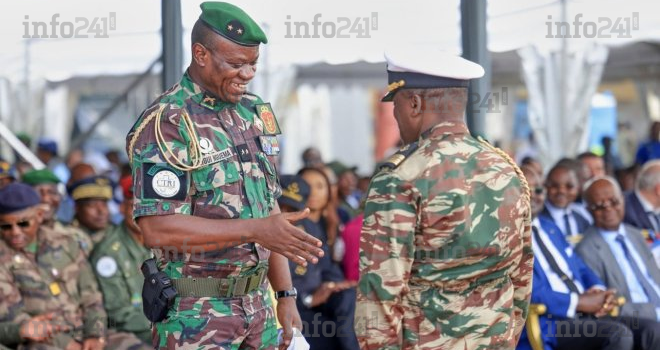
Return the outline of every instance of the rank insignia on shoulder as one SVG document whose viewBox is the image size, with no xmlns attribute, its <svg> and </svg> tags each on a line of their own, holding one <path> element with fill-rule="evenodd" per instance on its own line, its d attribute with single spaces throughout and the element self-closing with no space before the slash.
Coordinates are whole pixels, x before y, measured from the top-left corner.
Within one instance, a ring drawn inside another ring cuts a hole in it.
<svg viewBox="0 0 660 350">
<path fill-rule="evenodd" d="M 412 143 L 405 146 L 399 150 L 385 161 L 380 164 L 378 168 L 381 170 L 387 169 L 391 170 L 396 168 L 402 163 L 414 152 L 418 149 L 418 145 L 417 141 Z"/>
<path fill-rule="evenodd" d="M 259 137 L 259 142 L 262 150 L 266 155 L 271 156 L 280 155 L 280 146 L 276 135 L 264 135 Z"/>
<path fill-rule="evenodd" d="M 263 129 L 265 135 L 277 135 L 282 134 L 277 120 L 272 110 L 270 103 L 264 103 L 262 104 L 255 104 L 256 111 L 259 117 L 262 121 L 264 125 L 264 131 Z"/>
<path fill-rule="evenodd" d="M 185 200 L 188 189 L 188 178 L 187 173 L 169 166 L 152 163 L 142 163 L 143 181 L 143 198 L 148 199 L 164 199 Z"/>
</svg>

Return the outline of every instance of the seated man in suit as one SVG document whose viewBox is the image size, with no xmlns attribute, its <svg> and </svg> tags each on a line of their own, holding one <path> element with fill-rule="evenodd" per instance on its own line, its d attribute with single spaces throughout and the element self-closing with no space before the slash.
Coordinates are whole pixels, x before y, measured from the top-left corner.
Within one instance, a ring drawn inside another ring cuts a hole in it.
<svg viewBox="0 0 660 350">
<path fill-rule="evenodd" d="M 634 226 L 641 229 L 646 229 L 655 232 L 656 234 L 660 232 L 660 160 L 654 160 L 645 164 L 638 176 L 635 185 L 635 190 L 630 192 L 625 195 L 625 208 L 624 223 Z"/>
<path fill-rule="evenodd" d="M 548 312 L 540 317 L 540 322 L 545 349 L 632 349 L 633 340 L 626 325 L 609 319 L 599 318 L 610 312 L 614 305 L 614 291 L 605 289 L 601 281 L 574 252 L 552 220 L 537 216 L 542 209 L 545 195 L 540 179 L 537 174 L 528 168 L 522 167 L 531 190 L 533 245 L 535 258 L 533 270 L 533 286 L 531 302 L 545 304 Z M 523 333 L 517 349 L 531 349 L 526 331 Z"/>
<path fill-rule="evenodd" d="M 609 287 L 618 290 L 628 301 L 622 306 L 620 320 L 631 323 L 636 349 L 660 349 L 660 277 L 660 270 L 655 263 L 652 255 L 639 230 L 622 223 L 624 215 L 623 197 L 620 188 L 612 177 L 600 177 L 587 184 L 584 194 L 588 207 L 594 218 L 594 225 L 585 232 L 583 239 L 576 249 L 587 264 Z"/>
<path fill-rule="evenodd" d="M 564 235 L 567 241 L 573 245 L 580 241 L 581 235 L 586 229 L 590 225 L 588 219 L 584 217 L 572 208 L 572 203 L 578 198 L 579 185 L 577 175 L 571 166 L 562 162 L 558 162 L 549 172 L 545 184 L 547 192 L 547 199 L 545 207 L 539 216 L 543 217 L 552 221 L 556 224 Z"/>
</svg>

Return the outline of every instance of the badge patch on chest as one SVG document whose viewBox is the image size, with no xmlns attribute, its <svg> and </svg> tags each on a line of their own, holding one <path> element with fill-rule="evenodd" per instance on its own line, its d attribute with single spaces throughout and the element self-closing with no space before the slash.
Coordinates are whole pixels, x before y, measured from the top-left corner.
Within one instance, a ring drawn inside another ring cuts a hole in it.
<svg viewBox="0 0 660 350">
<path fill-rule="evenodd" d="M 205 155 L 202 159 L 202 165 L 207 165 L 219 162 L 226 159 L 231 158 L 233 153 L 232 152 L 230 148 L 226 148 L 226 149 L 220 151 Z"/>
<path fill-rule="evenodd" d="M 53 282 L 49 284 L 49 289 L 52 295 L 54 296 L 58 296 L 61 292 L 61 290 L 58 283 L 57 282 Z"/>
<path fill-rule="evenodd" d="M 151 163 L 151 164 L 144 163 L 143 166 L 143 198 L 148 199 L 168 199 L 183 200 L 186 196 L 188 188 L 187 174 L 182 171 L 172 168 Z"/>
<path fill-rule="evenodd" d="M 96 270 L 98 274 L 102 277 L 108 278 L 113 276 L 117 271 L 118 267 L 116 261 L 112 257 L 108 256 L 103 256 L 97 261 L 96 266 Z"/>
<path fill-rule="evenodd" d="M 260 144 L 262 150 L 265 154 L 270 156 L 279 155 L 280 151 L 280 147 L 279 142 L 276 136 L 272 135 L 265 135 L 263 136 L 259 136 L 259 140 Z"/>
<path fill-rule="evenodd" d="M 264 126 L 264 134 L 269 135 L 276 135 L 281 134 L 280 128 L 276 118 L 272 110 L 270 103 L 265 103 L 263 104 L 256 104 L 255 106 L 257 113 L 259 117 L 263 122 Z"/>
</svg>

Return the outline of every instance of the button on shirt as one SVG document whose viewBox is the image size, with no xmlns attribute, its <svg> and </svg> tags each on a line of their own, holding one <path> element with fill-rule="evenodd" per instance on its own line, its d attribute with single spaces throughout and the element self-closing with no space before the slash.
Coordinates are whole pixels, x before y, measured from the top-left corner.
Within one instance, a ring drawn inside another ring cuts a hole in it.
<svg viewBox="0 0 660 350">
<path fill-rule="evenodd" d="M 632 268 L 620 243 L 616 241 L 617 235 L 621 234 L 625 239 L 626 245 L 632 257 L 644 276 L 648 276 L 648 281 L 658 294 L 660 294 L 660 288 L 650 276 L 646 267 L 641 257 L 627 236 L 624 225 L 620 225 L 617 231 L 600 230 L 602 236 L 609 246 L 624 276 L 631 295 L 631 303 L 649 303 L 648 298 L 642 286 L 636 277 Z M 656 316 L 660 322 L 660 305 L 656 305 Z"/>
<path fill-rule="evenodd" d="M 559 275 L 554 272 L 544 255 L 534 237 L 532 237 L 533 245 L 532 245 L 536 262 L 539 264 L 547 277 L 553 291 L 560 293 L 571 294 L 570 301 L 566 317 L 570 318 L 574 317 L 579 297 L 578 293 L 570 293 L 570 291 Z M 538 230 L 539 236 L 557 263 L 562 272 L 567 276 L 573 280 L 580 293 L 584 293 L 584 287 L 579 280 L 575 279 L 571 270 L 566 260 L 541 226 L 538 218 L 535 218 L 532 223 Z M 569 246 L 565 252 L 570 258 L 573 254 L 573 249 Z"/>
</svg>

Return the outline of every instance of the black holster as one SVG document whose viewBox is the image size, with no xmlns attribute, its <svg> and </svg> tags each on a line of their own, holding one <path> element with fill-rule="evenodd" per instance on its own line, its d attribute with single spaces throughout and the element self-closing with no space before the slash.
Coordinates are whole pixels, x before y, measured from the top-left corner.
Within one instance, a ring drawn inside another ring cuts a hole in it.
<svg viewBox="0 0 660 350">
<path fill-rule="evenodd" d="M 175 289 L 172 284 L 170 277 L 163 272 L 158 270 L 155 258 L 145 260 L 141 267 L 142 272 L 145 278 L 142 291 L 143 307 L 143 311 L 148 320 L 152 322 L 159 322 L 166 318 L 168 310 L 172 305 L 177 294 Z"/>
</svg>

